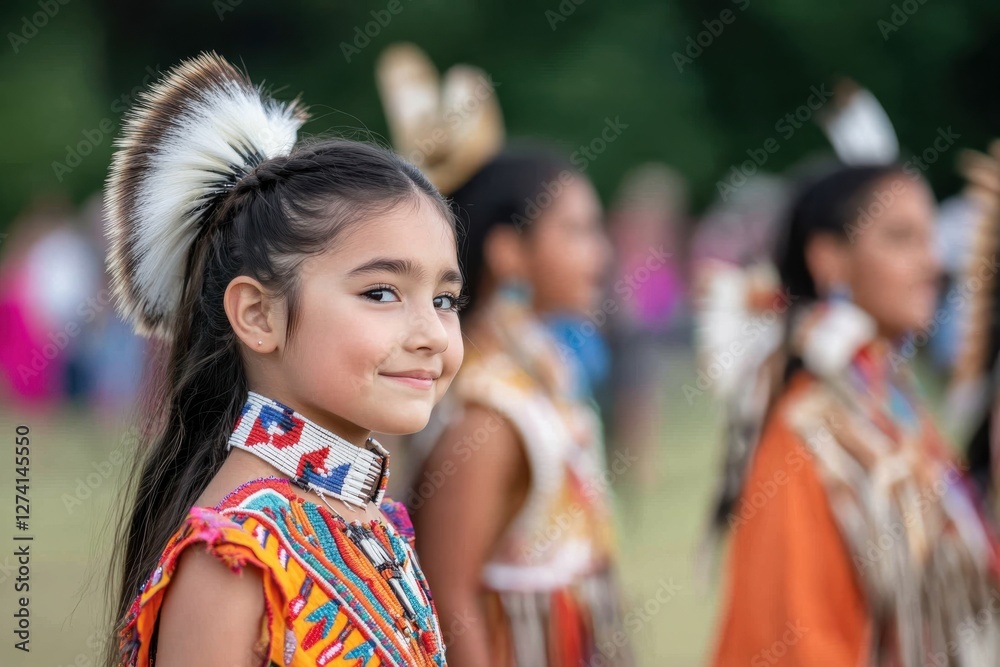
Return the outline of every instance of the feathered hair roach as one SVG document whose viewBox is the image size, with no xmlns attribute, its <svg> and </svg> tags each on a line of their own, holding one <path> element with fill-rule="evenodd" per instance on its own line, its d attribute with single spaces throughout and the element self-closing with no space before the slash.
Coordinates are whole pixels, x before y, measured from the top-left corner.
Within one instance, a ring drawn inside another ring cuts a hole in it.
<svg viewBox="0 0 1000 667">
<path fill-rule="evenodd" d="M 291 153 L 298 130 L 309 116 L 298 100 L 283 104 L 269 98 L 240 71 L 212 51 L 177 64 L 160 82 L 140 95 L 139 103 L 125 115 L 122 137 L 118 138 L 106 188 L 106 233 L 110 242 L 108 261 L 112 293 L 121 314 L 140 335 L 166 337 L 171 333 L 171 315 L 177 311 L 183 289 L 190 249 L 197 237 L 208 229 L 221 202 L 238 181 L 266 159 Z"/>
</svg>

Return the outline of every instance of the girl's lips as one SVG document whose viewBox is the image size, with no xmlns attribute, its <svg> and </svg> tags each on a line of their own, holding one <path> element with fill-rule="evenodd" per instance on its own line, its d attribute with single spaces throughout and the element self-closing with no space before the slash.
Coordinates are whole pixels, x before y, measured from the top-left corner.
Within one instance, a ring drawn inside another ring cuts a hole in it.
<svg viewBox="0 0 1000 667">
<path fill-rule="evenodd" d="M 433 386 L 434 380 L 433 378 L 421 378 L 409 376 L 405 376 L 383 375 L 388 378 L 418 389 L 429 389 Z"/>
</svg>

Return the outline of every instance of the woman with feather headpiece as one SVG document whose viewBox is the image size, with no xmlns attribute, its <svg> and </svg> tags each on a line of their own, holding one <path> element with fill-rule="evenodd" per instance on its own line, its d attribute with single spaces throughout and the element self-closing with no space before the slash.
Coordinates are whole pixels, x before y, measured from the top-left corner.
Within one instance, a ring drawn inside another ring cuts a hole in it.
<svg viewBox="0 0 1000 667">
<path fill-rule="evenodd" d="M 417 157 L 433 181 L 450 197 L 464 233 L 460 247 L 469 300 L 462 327 L 468 341 L 466 356 L 449 398 L 436 409 L 416 448 L 424 454 L 408 500 L 421 539 L 417 549 L 443 618 L 464 620 L 447 635 L 449 657 L 457 664 L 505 667 L 577 667 L 582 664 L 629 665 L 632 657 L 623 628 L 615 572 L 615 548 L 600 423 L 592 404 L 581 394 L 576 359 L 545 322 L 553 313 L 580 312 L 594 305 L 610 255 L 602 230 L 600 205 L 589 181 L 559 156 L 536 145 L 504 146 L 499 110 L 487 74 L 466 66 L 454 66 L 440 82 L 427 57 L 410 44 L 391 47 L 380 59 L 378 80 L 397 149 L 404 155 Z"/>
<path fill-rule="evenodd" d="M 912 667 L 996 664 L 1000 657 L 1000 543 L 981 514 L 978 501 L 936 427 L 912 377 L 909 335 L 925 331 L 934 320 L 939 270 L 935 247 L 933 195 L 924 180 L 881 155 L 865 161 L 833 140 L 843 160 L 852 160 L 815 177 L 802 187 L 784 221 L 783 246 L 778 250 L 777 273 L 787 304 L 767 356 L 748 377 L 758 378 L 763 397 L 747 422 L 753 426 L 734 467 L 737 493 L 724 495 L 715 519 L 733 530 L 729 567 L 729 585 L 712 664 L 872 665 Z"/>
</svg>

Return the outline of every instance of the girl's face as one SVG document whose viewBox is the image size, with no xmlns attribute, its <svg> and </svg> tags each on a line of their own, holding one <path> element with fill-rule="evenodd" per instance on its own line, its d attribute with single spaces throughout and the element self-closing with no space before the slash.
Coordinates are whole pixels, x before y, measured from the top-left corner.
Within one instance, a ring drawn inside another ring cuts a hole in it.
<svg viewBox="0 0 1000 667">
<path fill-rule="evenodd" d="M 282 393 L 300 404 L 292 406 L 352 442 L 362 442 L 368 430 L 390 434 L 414 433 L 426 426 L 432 407 L 440 400 L 456 374 L 463 357 L 463 344 L 455 304 L 462 287 L 453 230 L 437 209 L 422 195 L 357 226 L 329 252 L 311 257 L 302 264 L 299 284 L 300 310 L 297 330 L 270 370 Z"/>
<path fill-rule="evenodd" d="M 563 311 L 586 312 L 599 302 L 605 276 L 611 257 L 611 249 L 602 226 L 602 209 L 594 188 L 586 178 L 574 177 L 554 199 L 552 204 L 530 229 L 524 248 L 524 264 L 528 280 L 532 286 L 534 305 L 537 311 Z"/>
<path fill-rule="evenodd" d="M 847 273 L 853 301 L 876 320 L 883 334 L 892 337 L 928 326 L 933 317 L 940 269 L 935 253 L 933 227 L 935 207 L 932 195 L 924 183 L 896 173 L 877 184 L 851 235 L 847 261 Z"/>
</svg>

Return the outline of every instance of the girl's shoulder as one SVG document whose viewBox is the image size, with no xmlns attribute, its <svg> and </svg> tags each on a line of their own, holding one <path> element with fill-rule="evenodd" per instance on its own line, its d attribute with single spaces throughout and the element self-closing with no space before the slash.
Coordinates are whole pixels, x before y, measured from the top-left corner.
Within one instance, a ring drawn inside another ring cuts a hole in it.
<svg viewBox="0 0 1000 667">
<path fill-rule="evenodd" d="M 165 593 L 174 575 L 180 557 L 186 549 L 196 544 L 215 556 L 237 574 L 250 564 L 263 572 L 265 607 L 258 650 L 276 665 L 323 664 L 356 664 L 359 658 L 382 657 L 405 665 L 405 647 L 396 645 L 391 622 L 369 614 L 379 608 L 357 580 L 356 564 L 333 516 L 319 506 L 300 499 L 284 478 L 259 478 L 235 488 L 215 507 L 193 506 L 167 544 L 155 568 L 136 595 L 120 638 L 125 667 L 148 667 L 150 647 L 155 641 L 156 624 Z M 399 535 L 412 550 L 413 528 L 403 504 L 386 499 L 380 507 Z M 416 574 L 421 584 L 425 584 L 422 575 Z"/>
<path fill-rule="evenodd" d="M 240 574 L 246 566 L 258 567 L 263 574 L 266 617 L 263 621 L 257 650 L 263 653 L 269 649 L 269 638 L 276 636 L 277 620 L 273 612 L 281 606 L 283 600 L 288 594 L 289 577 L 281 574 L 282 556 L 274 549 L 269 549 L 260 537 L 264 525 L 256 519 L 227 516 L 215 508 L 195 506 L 190 509 L 179 527 L 169 539 L 155 567 L 137 592 L 119 637 L 123 664 L 127 667 L 150 666 L 151 650 L 155 643 L 160 610 L 168 588 L 175 576 L 180 557 L 191 547 L 199 547 L 217 558 L 235 574 Z"/>
</svg>

